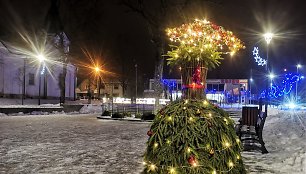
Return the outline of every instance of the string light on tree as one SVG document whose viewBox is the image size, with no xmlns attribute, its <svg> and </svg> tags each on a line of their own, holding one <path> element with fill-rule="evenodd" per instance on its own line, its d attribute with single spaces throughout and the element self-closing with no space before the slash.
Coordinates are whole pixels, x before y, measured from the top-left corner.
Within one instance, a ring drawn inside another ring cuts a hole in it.
<svg viewBox="0 0 306 174">
<path fill-rule="evenodd" d="M 204 94 L 207 69 L 214 68 L 220 64 L 224 54 L 234 54 L 240 49 L 244 47 L 241 41 L 230 31 L 209 21 L 196 19 L 190 23 L 184 24 L 178 27 L 166 30 L 171 42 L 172 40 L 171 51 L 167 52 L 168 60 L 168 64 L 180 67 L 182 74 L 182 87 L 183 91 L 182 100 L 172 102 L 164 108 L 159 111 L 151 125 L 150 129 L 153 133 L 149 137 L 145 154 L 144 159 L 147 163 L 143 172 L 144 174 L 153 173 L 160 173 L 197 174 L 204 173 L 245 174 L 246 172 L 241 158 L 237 158 L 241 150 L 241 142 L 236 142 L 237 136 L 234 129 L 234 121 L 220 108 L 207 101 Z M 156 165 L 155 170 L 153 172 L 150 165 Z M 158 146 L 154 145 L 158 142 Z"/>
</svg>

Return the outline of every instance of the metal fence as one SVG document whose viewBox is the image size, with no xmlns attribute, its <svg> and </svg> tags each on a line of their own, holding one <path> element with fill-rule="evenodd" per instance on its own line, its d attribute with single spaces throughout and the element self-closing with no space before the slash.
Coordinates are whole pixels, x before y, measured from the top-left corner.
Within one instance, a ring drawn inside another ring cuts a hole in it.
<svg viewBox="0 0 306 174">
<path fill-rule="evenodd" d="M 112 113 L 126 113 L 135 114 L 136 116 L 137 112 L 139 114 L 150 113 L 154 113 L 154 105 L 144 104 L 117 104 L 105 103 L 107 104 L 102 104 L 102 114 L 104 111 L 108 111 Z"/>
</svg>

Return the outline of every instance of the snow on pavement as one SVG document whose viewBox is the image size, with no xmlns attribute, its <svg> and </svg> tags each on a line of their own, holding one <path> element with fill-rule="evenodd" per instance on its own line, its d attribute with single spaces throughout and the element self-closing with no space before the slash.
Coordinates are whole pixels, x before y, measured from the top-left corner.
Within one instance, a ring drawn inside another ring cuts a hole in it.
<svg viewBox="0 0 306 174">
<path fill-rule="evenodd" d="M 74 115 L 61 114 L 41 115 L 5 117 L 0 117 L 0 173 L 59 173 L 63 172 L 74 173 L 128 173 L 135 174 L 140 172 L 142 168 L 141 161 L 146 146 L 145 144 L 147 139 L 146 132 L 149 127 L 149 123 L 101 120 L 96 119 L 97 114 L 85 114 L 74 113 Z M 269 154 L 262 154 L 259 152 L 243 152 L 242 155 L 248 171 L 252 174 L 306 174 L 306 115 L 305 111 L 292 112 L 288 111 L 280 111 L 276 109 L 269 108 L 269 114 L 267 118 L 263 132 L 263 137 Z M 99 106 L 89 106 L 82 108 L 81 113 L 86 113 L 99 112 Z"/>
<path fill-rule="evenodd" d="M 147 138 L 146 133 L 148 129 L 148 123 L 135 123 L 123 121 L 118 121 L 98 120 L 95 115 L 43 115 L 39 116 L 22 116 L 0 117 L 0 174 L 15 173 L 98 173 L 117 174 L 121 173 L 130 174 L 138 174 L 142 169 L 141 159 L 145 148 L 145 143 Z"/>
<path fill-rule="evenodd" d="M 292 111 L 276 111 L 271 108 L 265 124 L 263 132 L 263 138 L 266 144 L 266 147 L 269 152 L 268 154 L 263 154 L 256 152 L 243 152 L 245 164 L 249 167 L 250 173 L 266 173 L 289 174 L 306 174 L 306 133 L 305 129 L 306 123 L 306 113 L 303 111 L 296 112 Z"/>
</svg>

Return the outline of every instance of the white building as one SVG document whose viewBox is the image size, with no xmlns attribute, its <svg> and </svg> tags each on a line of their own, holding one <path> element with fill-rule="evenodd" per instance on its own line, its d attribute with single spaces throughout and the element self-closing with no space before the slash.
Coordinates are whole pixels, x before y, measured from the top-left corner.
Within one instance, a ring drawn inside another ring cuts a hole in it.
<svg viewBox="0 0 306 174">
<path fill-rule="evenodd" d="M 12 52 L 0 42 L 0 97 L 8 97 L 13 98 L 20 97 L 24 94 L 26 98 L 38 98 L 40 93 L 41 98 L 54 99 L 60 97 L 60 77 L 63 71 L 63 65 L 58 62 L 56 63 L 53 61 L 43 61 L 46 63 L 41 63 L 35 58 L 26 57 L 19 54 Z M 65 95 L 67 99 L 75 99 L 76 73 L 76 67 L 69 63 L 67 66 L 67 71 L 65 83 Z M 54 46 L 55 52 L 59 53 Z"/>
</svg>

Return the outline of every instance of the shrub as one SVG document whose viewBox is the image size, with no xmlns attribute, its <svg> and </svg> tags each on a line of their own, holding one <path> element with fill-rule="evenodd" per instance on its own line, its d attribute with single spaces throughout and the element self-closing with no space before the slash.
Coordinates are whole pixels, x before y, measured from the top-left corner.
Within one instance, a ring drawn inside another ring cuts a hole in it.
<svg viewBox="0 0 306 174">
<path fill-rule="evenodd" d="M 106 110 L 102 113 L 102 116 L 111 116 L 111 115 L 110 111 Z"/>
<path fill-rule="evenodd" d="M 146 113 L 144 113 L 141 118 L 143 120 L 154 120 L 155 116 L 155 114 L 148 112 Z"/>
<path fill-rule="evenodd" d="M 140 118 L 141 119 L 142 118 L 142 114 L 138 112 L 138 113 L 135 114 L 135 118 Z"/>
<path fill-rule="evenodd" d="M 124 118 L 124 115 L 120 113 L 116 112 L 117 113 L 112 114 L 112 118 Z"/>
<path fill-rule="evenodd" d="M 131 117 L 131 113 L 127 112 L 124 112 L 122 113 L 123 117 Z"/>
</svg>

